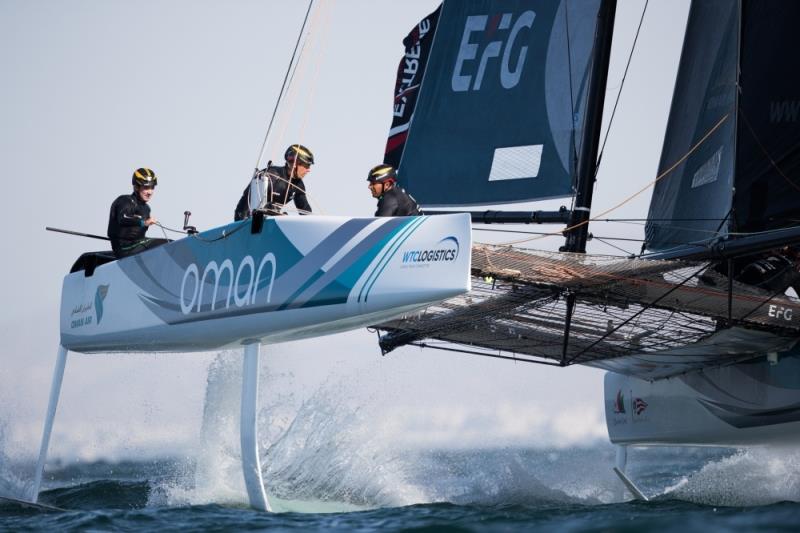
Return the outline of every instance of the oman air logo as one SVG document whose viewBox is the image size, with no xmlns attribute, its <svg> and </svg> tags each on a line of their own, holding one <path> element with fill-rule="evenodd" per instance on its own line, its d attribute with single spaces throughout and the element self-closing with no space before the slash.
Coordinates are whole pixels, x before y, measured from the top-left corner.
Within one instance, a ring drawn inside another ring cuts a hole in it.
<svg viewBox="0 0 800 533">
<path fill-rule="evenodd" d="M 99 285 L 97 288 L 94 299 L 94 305 L 96 313 L 96 324 L 99 324 L 101 322 L 103 315 L 103 303 L 108 293 L 109 285 Z"/>
<path fill-rule="evenodd" d="M 533 24 L 536 14 L 529 9 L 517 16 L 511 13 L 488 15 L 476 15 L 467 17 L 465 23 L 460 45 L 452 73 L 451 86 L 454 92 L 479 91 L 487 71 L 492 75 L 498 75 L 503 89 L 511 89 L 519 83 L 525 63 L 528 50 L 526 45 L 516 46 L 518 39 L 525 39 L 524 35 L 528 34 Z"/>
<path fill-rule="evenodd" d="M 625 414 L 626 412 L 624 404 L 624 396 L 619 389 L 614 402 L 613 409 L 615 414 Z"/>
<path fill-rule="evenodd" d="M 433 248 L 422 250 L 412 250 L 403 252 L 402 261 L 403 265 L 425 265 L 440 262 L 451 262 L 456 260 L 459 254 L 460 248 L 458 240 L 455 236 L 449 236 L 439 241 Z"/>
<path fill-rule="evenodd" d="M 634 398 L 632 406 L 633 410 L 636 415 L 640 415 L 644 413 L 648 406 L 647 402 L 641 398 Z"/>
</svg>

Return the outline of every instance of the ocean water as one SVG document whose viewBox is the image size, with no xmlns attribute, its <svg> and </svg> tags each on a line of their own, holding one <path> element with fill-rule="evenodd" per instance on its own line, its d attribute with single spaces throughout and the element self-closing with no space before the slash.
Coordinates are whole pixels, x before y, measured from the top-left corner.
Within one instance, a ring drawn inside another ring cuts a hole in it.
<svg viewBox="0 0 800 533">
<path fill-rule="evenodd" d="M 622 493 L 610 469 L 615 455 L 610 445 L 586 449 L 561 450 L 521 449 L 419 451 L 399 454 L 390 464 L 370 464 L 368 457 L 354 460 L 363 470 L 340 464 L 322 470 L 313 457 L 289 470 L 265 469 L 271 502 L 279 512 L 268 514 L 247 509 L 243 495 L 226 484 L 237 481 L 224 476 L 212 482 L 205 467 L 187 459 L 51 464 L 38 501 L 64 510 L 37 510 L 10 503 L 0 503 L 0 529 L 12 531 L 31 530 L 235 530 L 252 529 L 350 531 L 392 530 L 513 531 L 524 529 L 547 531 L 796 531 L 800 522 L 800 484 L 796 453 L 786 450 L 755 450 L 654 448 L 630 451 L 628 472 L 653 501 L 639 502 Z M 31 465 L 16 465 L 11 470 L 23 471 Z"/>
<path fill-rule="evenodd" d="M 615 461 L 615 447 L 599 440 L 577 448 L 499 446 L 491 447 L 455 442 L 450 445 L 426 446 L 398 439 L 389 420 L 381 420 L 376 398 L 349 395 L 339 382 L 326 385 L 297 405 L 278 391 L 263 400 L 259 416 L 263 474 L 271 505 L 277 512 L 270 514 L 249 510 L 240 466 L 238 424 L 240 369 L 238 359 L 219 358 L 209 369 L 201 428 L 196 448 L 180 456 L 105 460 L 50 459 L 39 495 L 39 502 L 59 509 L 35 509 L 0 499 L 0 531 L 252 530 L 353 531 L 685 531 L 797 531 L 800 523 L 800 450 L 768 448 L 735 449 L 713 448 L 634 448 L 629 451 L 627 473 L 652 500 L 648 502 L 633 501 L 611 469 Z M 30 495 L 33 465 L 30 459 L 19 459 L 0 448 L 0 496 L 25 499 Z"/>
</svg>

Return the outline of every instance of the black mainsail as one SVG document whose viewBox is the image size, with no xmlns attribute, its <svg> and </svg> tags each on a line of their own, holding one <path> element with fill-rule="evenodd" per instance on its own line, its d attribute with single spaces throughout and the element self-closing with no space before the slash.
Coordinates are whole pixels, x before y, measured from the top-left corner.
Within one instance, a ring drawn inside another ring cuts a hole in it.
<svg viewBox="0 0 800 533">
<path fill-rule="evenodd" d="M 705 243 L 729 237 L 750 238 L 749 234 L 796 226 L 800 220 L 800 57 L 786 51 L 793 50 L 797 42 L 796 25 L 786 21 L 800 21 L 800 3 L 786 0 L 707 0 L 692 3 L 658 174 L 667 173 L 656 185 L 652 199 L 646 233 L 648 248 L 656 251 L 673 250 L 690 243 Z M 707 135 L 685 161 L 668 173 L 669 168 Z"/>
</svg>

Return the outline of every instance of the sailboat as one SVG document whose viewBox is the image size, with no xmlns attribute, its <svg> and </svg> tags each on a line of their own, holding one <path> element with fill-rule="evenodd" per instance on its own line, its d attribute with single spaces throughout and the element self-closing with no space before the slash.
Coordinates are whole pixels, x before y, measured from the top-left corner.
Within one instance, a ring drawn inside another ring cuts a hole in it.
<svg viewBox="0 0 800 533">
<path fill-rule="evenodd" d="M 547 1 L 447 0 L 410 32 L 397 76 L 394 120 L 386 146 L 386 162 L 398 167 L 399 181 L 430 214 L 467 210 L 474 223 L 563 224 L 566 241 L 558 252 L 535 250 L 516 243 L 472 246 L 472 291 L 379 325 L 383 353 L 407 344 L 562 367 L 578 364 L 606 370 L 603 399 L 610 441 L 618 446 L 616 472 L 635 496 L 646 498 L 625 473 L 628 446 L 798 443 L 800 435 L 800 302 L 774 274 L 796 281 L 798 265 L 785 257 L 800 240 L 800 101 L 800 60 L 783 52 L 793 47 L 800 3 L 775 0 L 703 0 L 691 5 L 666 133 L 640 254 L 622 257 L 585 254 L 592 218 L 591 210 L 616 8 L 615 0 Z M 473 210 L 477 207 L 561 197 L 572 198 L 572 207 L 554 211 Z M 742 272 L 772 254 L 784 261 L 782 269 L 752 281 Z"/>
<path fill-rule="evenodd" d="M 63 281 L 60 318 L 60 342 L 31 501 L 35 503 L 44 467 L 68 352 L 91 353 L 128 352 L 194 352 L 225 348 L 242 348 L 244 352 L 241 419 L 242 466 L 250 504 L 256 509 L 271 510 L 261 474 L 257 430 L 258 374 L 261 345 L 313 337 L 363 327 L 468 291 L 469 284 L 471 233 L 468 215 L 458 214 L 442 217 L 353 218 L 328 216 L 266 217 L 256 211 L 252 218 L 188 236 L 139 254 L 116 260 L 106 252 L 82 254 Z"/>
</svg>

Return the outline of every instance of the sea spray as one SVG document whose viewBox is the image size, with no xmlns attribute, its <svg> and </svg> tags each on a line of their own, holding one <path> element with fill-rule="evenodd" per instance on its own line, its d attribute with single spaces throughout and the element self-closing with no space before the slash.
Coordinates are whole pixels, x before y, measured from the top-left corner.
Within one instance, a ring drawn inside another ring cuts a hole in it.
<svg viewBox="0 0 800 533">
<path fill-rule="evenodd" d="M 242 350 L 226 350 L 218 353 L 208 368 L 206 381 L 202 423 L 192 455 L 180 463 L 175 481 L 157 486 L 150 499 L 150 505 L 197 505 L 216 503 L 247 505 L 248 501 L 241 466 L 240 439 L 240 417 L 242 374 Z M 278 435 L 283 433 L 293 417 L 294 410 L 292 390 L 294 382 L 292 374 L 271 372 L 267 358 L 262 355 L 260 366 L 258 423 L 262 454 L 265 446 Z"/>
<path fill-rule="evenodd" d="M 0 496 L 9 498 L 20 499 L 29 499 L 33 496 L 31 493 L 33 468 L 25 468 L 28 464 L 15 463 L 7 453 L 7 422 L 4 420 L 0 420 Z"/>
<path fill-rule="evenodd" d="M 434 447 L 416 444 L 406 436 L 407 428 L 430 426 L 423 409 L 404 410 L 402 406 L 414 403 L 413 376 L 396 375 L 387 370 L 386 360 L 382 359 L 355 372 L 333 374 L 300 407 L 291 426 L 268 450 L 264 464 L 266 484 L 272 493 L 287 499 L 334 501 L 365 507 L 389 507 L 436 502 L 487 505 L 515 503 L 538 505 L 547 502 L 592 504 L 611 501 L 618 482 L 611 470 L 614 454 L 610 444 L 590 450 L 560 450 L 556 452 L 497 446 L 492 434 L 484 434 L 483 446 L 476 449 L 457 443 L 457 437 Z M 458 405 L 451 405 L 453 412 L 462 413 Z"/>
<path fill-rule="evenodd" d="M 746 506 L 767 505 L 785 501 L 800 502 L 800 451 L 795 447 L 754 447 L 740 450 L 735 454 L 708 462 L 696 472 L 683 478 L 667 490 L 668 497 L 706 505 L 729 506 Z"/>
</svg>

